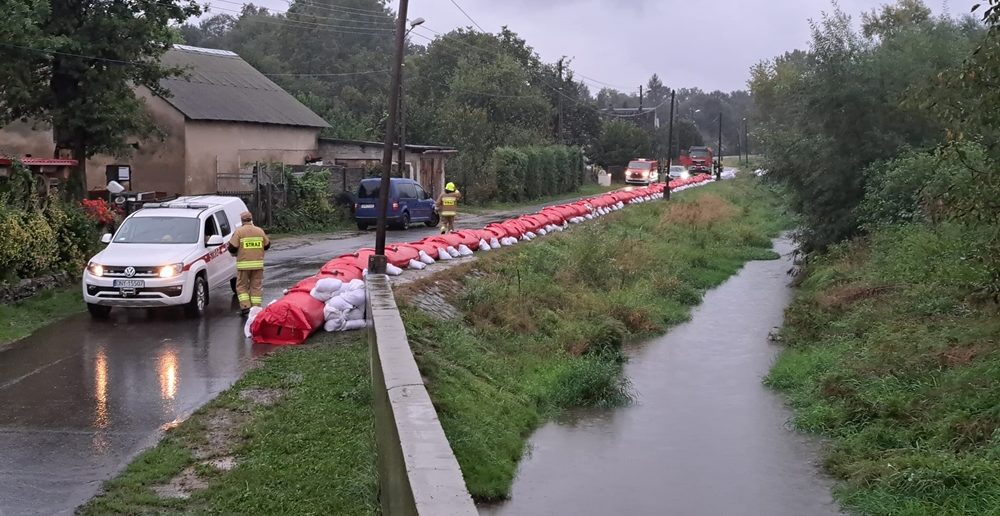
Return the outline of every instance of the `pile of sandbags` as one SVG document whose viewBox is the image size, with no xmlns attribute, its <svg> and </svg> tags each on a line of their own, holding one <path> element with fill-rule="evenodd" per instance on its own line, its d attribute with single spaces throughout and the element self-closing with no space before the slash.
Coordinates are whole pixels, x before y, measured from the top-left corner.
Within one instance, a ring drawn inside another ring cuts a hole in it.
<svg viewBox="0 0 1000 516">
<path fill-rule="evenodd" d="M 540 212 L 488 225 L 480 230 L 463 230 L 455 233 L 431 236 L 415 242 L 387 246 L 388 275 L 400 275 L 406 270 L 420 270 L 443 260 L 448 261 L 470 256 L 476 252 L 489 251 L 563 231 L 571 224 L 577 224 L 621 210 L 626 206 L 663 198 L 665 188 L 677 191 L 711 182 L 711 176 L 702 175 L 671 181 L 669 185 L 659 183 L 643 188 L 616 191 L 562 205 L 547 207 Z M 312 333 L 322 327 L 329 331 L 347 331 L 365 328 L 365 294 L 364 278 L 369 257 L 374 253 L 374 249 L 364 248 L 350 254 L 340 256 L 325 264 L 315 276 L 303 280 L 288 290 L 284 296 L 264 309 L 253 313 L 244 330 L 258 343 L 281 345 L 302 343 Z"/>
</svg>

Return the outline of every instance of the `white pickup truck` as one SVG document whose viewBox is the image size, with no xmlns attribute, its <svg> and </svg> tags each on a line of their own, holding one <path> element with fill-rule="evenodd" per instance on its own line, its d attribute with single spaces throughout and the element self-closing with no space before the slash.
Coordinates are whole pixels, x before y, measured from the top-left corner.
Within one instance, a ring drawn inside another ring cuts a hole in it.
<svg viewBox="0 0 1000 516">
<path fill-rule="evenodd" d="M 125 219 L 114 235 L 106 234 L 101 240 L 108 246 L 91 259 L 83 273 L 82 282 L 83 296 L 91 315 L 96 318 L 107 318 L 113 306 L 147 308 L 183 305 L 190 316 L 201 316 L 205 313 L 212 289 L 229 283 L 235 291 L 236 262 L 227 249 L 228 241 L 235 229 L 241 225 L 240 214 L 248 209 L 240 198 L 219 196 L 194 196 L 180 198 L 166 203 L 148 204 Z"/>
</svg>

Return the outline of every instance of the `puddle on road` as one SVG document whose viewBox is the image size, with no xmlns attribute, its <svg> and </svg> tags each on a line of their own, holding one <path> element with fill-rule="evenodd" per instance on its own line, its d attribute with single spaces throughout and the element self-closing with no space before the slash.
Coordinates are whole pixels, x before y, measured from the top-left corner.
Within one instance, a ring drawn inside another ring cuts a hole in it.
<svg viewBox="0 0 1000 516">
<path fill-rule="evenodd" d="M 482 515 L 668 515 L 752 515 L 787 516 L 840 514 L 830 495 L 830 481 L 819 472 L 816 442 L 787 428 L 790 413 L 780 398 L 760 383 L 780 349 L 768 341 L 769 330 L 781 324 L 784 309 L 790 301 L 789 277 L 791 242 L 778 240 L 775 248 L 786 257 L 776 261 L 752 262 L 722 286 L 706 294 L 703 304 L 693 311 L 691 321 L 677 327 L 663 337 L 629 349 L 630 359 L 624 370 L 637 395 L 636 404 L 616 410 L 577 410 L 540 428 L 530 440 L 530 450 L 520 467 L 509 502 L 479 508 Z"/>
</svg>

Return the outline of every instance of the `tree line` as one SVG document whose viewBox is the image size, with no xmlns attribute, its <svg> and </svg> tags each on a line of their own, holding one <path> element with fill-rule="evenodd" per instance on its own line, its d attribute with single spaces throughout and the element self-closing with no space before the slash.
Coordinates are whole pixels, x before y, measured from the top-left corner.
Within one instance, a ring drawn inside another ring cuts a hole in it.
<svg viewBox="0 0 1000 516">
<path fill-rule="evenodd" d="M 994 274 L 990 289 L 1000 293 L 1000 191 L 1000 95 L 1000 8 L 995 0 L 975 6 L 972 14 L 959 17 L 937 16 L 920 0 L 901 0 L 864 14 L 859 25 L 836 6 L 813 22 L 809 49 L 791 52 L 760 63 L 752 70 L 751 89 L 755 104 L 755 138 L 761 142 L 769 177 L 788 186 L 803 223 L 801 238 L 805 252 L 819 251 L 887 224 L 949 221 L 983 227 L 988 235 L 977 255 Z"/>
<path fill-rule="evenodd" d="M 383 138 L 394 15 L 384 0 L 292 0 L 284 13 L 230 1 L 211 6 L 212 16 L 194 22 L 203 9 L 193 1 L 163 0 L 146 5 L 123 0 L 83 3 L 66 0 L 0 0 L 6 19 L 0 27 L 0 58 L 5 64 L 0 73 L 0 126 L 20 118 L 52 125 L 59 147 L 70 149 L 77 158 L 100 154 L 128 155 L 125 137 L 155 137 L 157 129 L 131 88 L 142 85 L 160 94 L 159 79 L 185 73 L 158 64 L 158 58 L 175 43 L 234 51 L 328 121 L 327 137 L 379 140 Z M 494 34 L 462 29 L 440 34 L 421 26 L 409 34 L 404 84 L 407 142 L 455 145 L 461 152 L 450 169 L 459 173 L 458 179 L 472 186 L 487 167 L 493 149 L 504 147 L 563 145 L 583 148 L 590 160 L 602 166 L 621 165 L 635 157 L 662 157 L 693 145 L 713 143 L 718 112 L 726 119 L 724 140 L 737 141 L 737 122 L 750 110 L 750 96 L 745 92 L 706 92 L 696 89 L 678 89 L 677 121 L 673 145 L 667 145 L 668 89 L 655 74 L 646 86 L 643 103 L 655 109 L 641 116 L 614 117 L 605 108 L 638 105 L 638 93 L 602 89 L 596 94 L 573 71 L 570 59 L 546 63 L 525 40 L 506 27 Z M 724 149 L 734 154 L 735 144 Z"/>
</svg>

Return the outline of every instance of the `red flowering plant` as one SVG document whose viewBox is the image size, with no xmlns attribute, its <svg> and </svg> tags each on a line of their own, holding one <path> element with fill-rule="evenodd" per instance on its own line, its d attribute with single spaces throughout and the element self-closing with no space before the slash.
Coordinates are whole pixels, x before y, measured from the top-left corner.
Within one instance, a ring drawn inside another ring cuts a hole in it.
<svg viewBox="0 0 1000 516">
<path fill-rule="evenodd" d="M 81 201 L 81 206 L 88 217 L 101 227 L 106 227 L 112 225 L 116 220 L 116 216 L 115 212 L 111 206 L 107 201 L 100 199 L 95 199 L 91 200 L 85 200 Z"/>
</svg>

